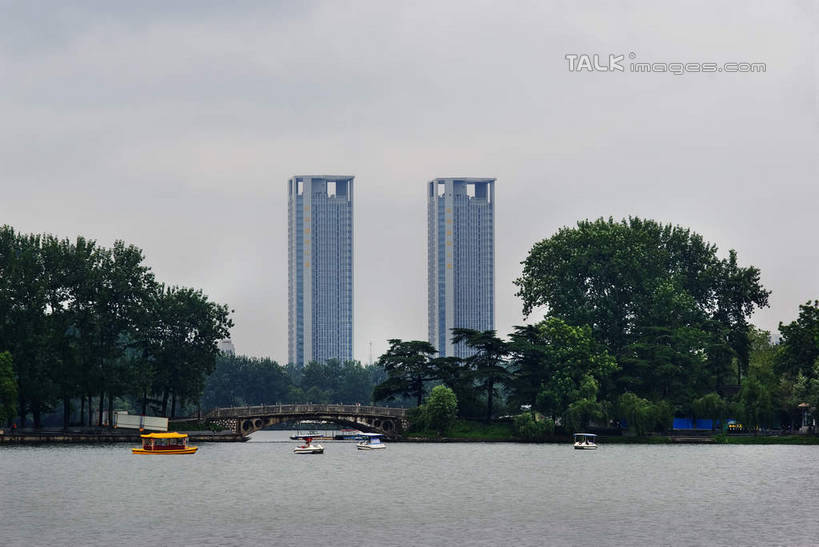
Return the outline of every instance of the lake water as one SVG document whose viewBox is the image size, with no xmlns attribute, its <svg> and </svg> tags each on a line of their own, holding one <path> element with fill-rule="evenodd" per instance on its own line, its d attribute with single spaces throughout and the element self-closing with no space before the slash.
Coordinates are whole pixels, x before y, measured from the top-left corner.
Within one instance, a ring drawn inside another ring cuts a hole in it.
<svg viewBox="0 0 819 547">
<path fill-rule="evenodd" d="M 129 445 L 0 447 L 0 545 L 144 545 L 181 544 L 216 545 L 591 545 L 809 545 L 819 543 L 819 521 L 816 504 L 819 499 L 819 446 L 602 445 L 598 451 L 575 451 L 569 446 L 501 443 L 391 444 L 384 451 L 357 451 L 350 442 L 326 442 L 324 455 L 294 455 L 286 432 L 257 432 L 249 443 L 204 443 L 196 455 L 156 457 L 131 455 Z"/>
</svg>

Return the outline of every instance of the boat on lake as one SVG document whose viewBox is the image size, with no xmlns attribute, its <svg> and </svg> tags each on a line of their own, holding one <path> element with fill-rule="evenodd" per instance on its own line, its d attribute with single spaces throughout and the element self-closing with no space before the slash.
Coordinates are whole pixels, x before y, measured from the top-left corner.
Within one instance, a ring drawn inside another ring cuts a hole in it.
<svg viewBox="0 0 819 547">
<path fill-rule="evenodd" d="M 164 433 L 153 433 L 140 435 L 142 442 L 142 448 L 132 448 L 132 454 L 168 455 L 193 454 L 197 452 L 198 446 L 188 446 L 188 435 L 183 433 L 170 432 Z"/>
<path fill-rule="evenodd" d="M 364 440 L 356 445 L 358 450 L 368 450 L 385 449 L 386 445 L 381 442 L 382 434 L 374 433 L 362 433 Z"/>
<path fill-rule="evenodd" d="M 583 450 L 593 450 L 597 449 L 596 439 L 598 435 L 587 433 L 574 433 L 574 449 Z"/>
<path fill-rule="evenodd" d="M 304 444 L 294 448 L 294 454 L 323 454 L 324 450 L 323 445 L 319 444 L 313 444 L 313 438 L 308 436 L 309 437 L 304 437 Z"/>
<path fill-rule="evenodd" d="M 364 440 L 364 434 L 360 430 L 354 429 L 341 429 L 339 433 L 334 436 L 334 440 Z"/>
</svg>

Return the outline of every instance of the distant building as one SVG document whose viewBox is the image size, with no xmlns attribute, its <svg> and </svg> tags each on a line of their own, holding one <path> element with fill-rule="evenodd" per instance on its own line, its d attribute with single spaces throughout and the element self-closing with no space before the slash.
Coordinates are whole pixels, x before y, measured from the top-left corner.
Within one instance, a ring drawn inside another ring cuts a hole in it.
<svg viewBox="0 0 819 547">
<path fill-rule="evenodd" d="M 304 364 L 312 360 L 325 361 L 329 359 L 352 360 L 353 356 L 353 176 L 293 176 L 288 183 L 288 266 L 289 270 L 288 291 L 288 362 L 296 364 Z"/>
<path fill-rule="evenodd" d="M 494 330 L 494 178 L 437 178 L 428 183 L 428 318 L 429 340 L 438 350 L 441 356 L 467 357 L 470 353 L 462 344 L 452 345 L 451 328 L 466 328 L 482 330 Z"/>
<path fill-rule="evenodd" d="M 235 355 L 235 348 L 230 338 L 218 341 L 218 348 L 221 353 L 228 355 Z"/>
</svg>

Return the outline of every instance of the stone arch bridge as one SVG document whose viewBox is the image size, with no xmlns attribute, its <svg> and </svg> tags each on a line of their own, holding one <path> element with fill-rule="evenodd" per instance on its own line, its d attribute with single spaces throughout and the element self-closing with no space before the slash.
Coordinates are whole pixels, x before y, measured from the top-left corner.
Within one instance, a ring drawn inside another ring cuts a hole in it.
<svg viewBox="0 0 819 547">
<path fill-rule="evenodd" d="M 399 438 L 408 426 L 407 409 L 371 406 L 331 404 L 289 404 L 285 405 L 270 405 L 222 408 L 215 409 L 206 414 L 204 418 L 207 422 L 215 423 L 242 435 L 248 435 L 260 429 L 272 425 L 303 420 L 312 420 L 327 421 L 354 428 L 367 432 L 381 433 L 390 438 Z"/>
</svg>

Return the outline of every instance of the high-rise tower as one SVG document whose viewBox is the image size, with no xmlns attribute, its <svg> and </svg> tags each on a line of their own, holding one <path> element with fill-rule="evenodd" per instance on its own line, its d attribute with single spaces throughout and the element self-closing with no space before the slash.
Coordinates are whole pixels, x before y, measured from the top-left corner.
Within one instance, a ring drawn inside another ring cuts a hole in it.
<svg viewBox="0 0 819 547">
<path fill-rule="evenodd" d="M 330 359 L 353 360 L 353 176 L 293 176 L 288 183 L 288 264 L 289 272 L 288 295 L 288 359 L 290 363 L 299 364 Z"/>
<path fill-rule="evenodd" d="M 451 339 L 451 328 L 468 328 L 482 331 L 494 329 L 494 178 L 438 178 L 428 183 L 428 316 L 429 340 L 438 350 L 441 356 L 467 357 L 470 351 L 461 344 L 453 346 Z"/>
</svg>

